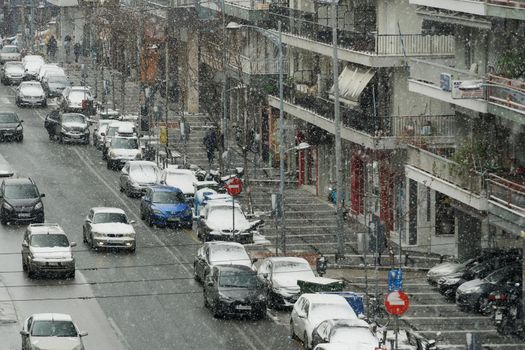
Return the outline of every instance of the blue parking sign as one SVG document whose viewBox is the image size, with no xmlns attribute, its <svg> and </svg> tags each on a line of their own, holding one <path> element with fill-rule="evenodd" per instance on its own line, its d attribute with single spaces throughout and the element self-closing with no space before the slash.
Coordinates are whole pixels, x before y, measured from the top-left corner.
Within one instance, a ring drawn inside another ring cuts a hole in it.
<svg viewBox="0 0 525 350">
<path fill-rule="evenodd" d="M 400 269 L 392 269 L 389 271 L 388 280 L 388 291 L 391 292 L 396 291 L 400 291 L 404 288 L 402 288 L 403 281 L 402 283 L 403 275 L 402 270 Z"/>
</svg>

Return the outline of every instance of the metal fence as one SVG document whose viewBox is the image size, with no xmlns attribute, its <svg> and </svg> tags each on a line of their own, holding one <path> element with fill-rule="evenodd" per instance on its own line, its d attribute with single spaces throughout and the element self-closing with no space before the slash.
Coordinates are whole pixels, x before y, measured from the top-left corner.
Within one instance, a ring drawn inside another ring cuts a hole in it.
<svg viewBox="0 0 525 350">
<path fill-rule="evenodd" d="M 522 184 L 498 176 L 494 174 L 489 174 L 489 177 L 487 181 L 487 186 L 489 198 L 497 201 L 508 206 L 513 209 L 518 211 L 525 215 L 525 186 L 523 183 L 525 182 L 525 178 L 522 179 Z"/>
</svg>

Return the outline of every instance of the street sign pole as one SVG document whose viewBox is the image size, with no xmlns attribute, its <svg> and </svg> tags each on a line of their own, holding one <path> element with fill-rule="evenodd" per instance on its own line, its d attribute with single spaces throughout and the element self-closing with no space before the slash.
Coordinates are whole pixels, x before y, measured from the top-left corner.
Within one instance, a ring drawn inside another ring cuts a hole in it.
<svg viewBox="0 0 525 350">
<path fill-rule="evenodd" d="M 235 227 L 235 200 L 233 196 L 232 201 L 232 235 L 234 235 Z"/>
<path fill-rule="evenodd" d="M 398 348 L 398 343 L 399 325 L 399 316 L 396 315 L 395 318 L 395 350 L 399 349 Z"/>
</svg>

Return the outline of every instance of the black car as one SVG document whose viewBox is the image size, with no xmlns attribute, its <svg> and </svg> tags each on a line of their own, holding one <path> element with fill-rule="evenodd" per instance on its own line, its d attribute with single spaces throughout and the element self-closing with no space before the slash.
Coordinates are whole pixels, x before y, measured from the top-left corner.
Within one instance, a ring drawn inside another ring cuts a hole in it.
<svg viewBox="0 0 525 350">
<path fill-rule="evenodd" d="M 85 144 L 89 144 L 89 137 L 90 133 L 89 129 L 89 125 L 84 115 L 79 113 L 62 113 L 58 110 L 53 110 L 46 117 L 44 124 L 49 136 L 50 141 L 57 138 L 60 143 L 67 141 L 77 142 L 81 142 Z"/>
<path fill-rule="evenodd" d="M 207 276 L 204 285 L 204 305 L 212 310 L 214 317 L 220 317 L 224 315 L 241 314 L 247 314 L 255 318 L 264 318 L 266 314 L 267 302 L 263 286 L 259 281 L 256 274 L 250 267 L 241 265 L 229 265 L 227 266 L 214 266 L 211 271 Z"/>
<path fill-rule="evenodd" d="M 60 97 L 64 89 L 71 85 L 71 84 L 67 77 L 63 75 L 52 75 L 45 77 L 42 81 L 42 86 L 48 97 Z"/>
<path fill-rule="evenodd" d="M 46 195 L 40 193 L 36 185 L 31 178 L 5 178 L 0 187 L 0 222 L 4 225 L 10 222 L 19 222 L 40 223 L 44 223 L 44 206 L 41 198 Z"/>
<path fill-rule="evenodd" d="M 7 140 L 15 140 L 18 142 L 23 142 L 23 125 L 22 127 L 23 120 L 20 120 L 18 116 L 15 112 L 0 112 L 0 141 Z"/>
<path fill-rule="evenodd" d="M 522 262 L 518 259 L 516 263 L 510 264 L 493 272 L 483 279 L 476 279 L 466 282 L 459 286 L 456 292 L 456 304 L 462 309 L 479 310 L 481 304 L 486 297 L 500 285 L 503 285 L 509 281 L 516 282 L 521 282 L 522 274 Z"/>
</svg>

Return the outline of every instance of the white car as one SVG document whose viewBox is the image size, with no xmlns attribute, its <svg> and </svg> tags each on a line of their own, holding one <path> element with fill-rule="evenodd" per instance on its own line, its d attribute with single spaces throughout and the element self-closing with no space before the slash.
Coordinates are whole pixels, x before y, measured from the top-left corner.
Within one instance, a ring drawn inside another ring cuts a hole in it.
<svg viewBox="0 0 525 350">
<path fill-rule="evenodd" d="M 183 193 L 187 201 L 193 206 L 194 188 L 194 182 L 198 181 L 193 171 L 186 169 L 181 169 L 168 165 L 168 167 L 163 170 L 162 179 L 162 183 L 174 187 L 179 188 Z"/>
<path fill-rule="evenodd" d="M 104 135 L 106 135 L 108 125 L 112 122 L 114 121 L 110 119 L 99 119 L 93 133 L 93 143 L 96 148 L 99 149 L 102 147 L 103 139 L 104 139 Z"/>
<path fill-rule="evenodd" d="M 4 46 L 3 46 L 0 52 L 0 63 L 3 64 L 8 61 L 18 61 L 21 59 L 21 55 L 17 46 L 15 45 L 6 45 Z"/>
<path fill-rule="evenodd" d="M 372 332 L 368 323 L 360 319 L 330 319 L 320 323 L 313 331 L 312 342 L 314 345 L 324 343 L 339 343 L 349 345 L 349 349 L 372 350 L 376 350 L 379 344 L 379 340 Z"/>
<path fill-rule="evenodd" d="M 119 180 L 119 187 L 120 191 L 125 193 L 128 197 L 144 195 L 149 187 L 158 184 L 160 180 L 160 170 L 155 162 L 136 160 L 134 161 L 128 161 L 124 166 L 121 172 Z"/>
<path fill-rule="evenodd" d="M 19 84 L 23 80 L 24 76 L 24 70 L 23 66 L 21 62 L 14 61 L 12 62 L 7 62 L 2 69 L 2 75 L 1 80 L 2 84 L 6 85 L 13 84 Z"/>
<path fill-rule="evenodd" d="M 298 299 L 300 292 L 300 288 L 296 281 L 304 279 L 309 280 L 316 277 L 308 262 L 304 258 L 294 257 L 270 257 L 263 260 L 258 269 L 258 278 L 264 283 L 268 298 L 269 306 L 274 307 L 285 307 L 292 306 Z"/>
<path fill-rule="evenodd" d="M 107 159 L 108 151 L 110 147 L 112 138 L 118 136 L 136 136 L 136 131 L 134 127 L 133 123 L 113 120 L 107 124 L 107 128 L 103 136 L 101 133 L 102 139 L 100 145 L 102 146 L 100 147 L 102 154 L 102 158 L 103 160 Z M 130 135 L 123 133 L 119 133 L 119 131 L 123 131 L 130 128 L 132 128 L 135 132 Z"/>
<path fill-rule="evenodd" d="M 37 78 L 40 70 L 40 68 L 45 62 L 42 56 L 36 55 L 26 55 L 22 60 L 23 66 L 24 64 L 25 78 L 27 80 L 33 80 Z"/>
<path fill-rule="evenodd" d="M 47 107 L 47 101 L 46 94 L 41 85 L 39 81 L 25 81 L 27 82 L 22 82 L 16 90 L 16 106 L 28 105 L 32 106 L 39 105 L 43 107 Z"/>
<path fill-rule="evenodd" d="M 57 64 L 53 63 L 47 63 L 49 64 L 45 64 L 41 65 L 41 66 L 38 73 L 37 80 L 39 80 L 40 81 L 47 70 L 59 70 L 61 69 Z"/>
<path fill-rule="evenodd" d="M 292 310 L 290 320 L 290 334 L 292 338 L 299 338 L 304 344 L 305 349 L 311 349 L 312 345 L 312 331 L 322 322 L 331 319 L 359 319 L 344 297 L 338 295 L 328 294 L 316 294 L 306 293 L 301 295 L 295 304 Z"/>
<path fill-rule="evenodd" d="M 22 339 L 22 350 L 47 349 L 74 350 L 85 350 L 82 339 L 89 333 L 80 331 L 74 323 L 70 315 L 57 313 L 41 313 L 34 314 L 26 319 L 23 324 L 23 328 L 20 332 Z"/>
<path fill-rule="evenodd" d="M 206 242 L 200 247 L 194 260 L 194 276 L 197 281 L 205 281 L 206 276 L 213 266 L 224 265 L 242 265 L 247 266 L 253 269 L 253 263 L 243 245 L 233 242 Z"/>
<path fill-rule="evenodd" d="M 63 110 L 67 112 L 91 112 L 92 107 L 93 109 L 94 98 L 89 87 L 81 86 L 69 86 L 62 91 L 62 95 L 60 101 L 60 105 Z"/>
<path fill-rule="evenodd" d="M 90 209 L 83 226 L 83 241 L 93 249 L 100 248 L 120 248 L 127 249 L 134 252 L 136 248 L 136 234 L 133 227 L 134 221 L 130 221 L 124 211 L 118 208 L 104 207 L 95 207 Z"/>
<path fill-rule="evenodd" d="M 139 142 L 137 137 L 124 137 L 116 136 L 112 138 L 108 151 L 107 160 L 107 169 L 121 169 L 127 161 L 134 160 L 139 160 L 143 157 L 139 146 Z"/>
</svg>

